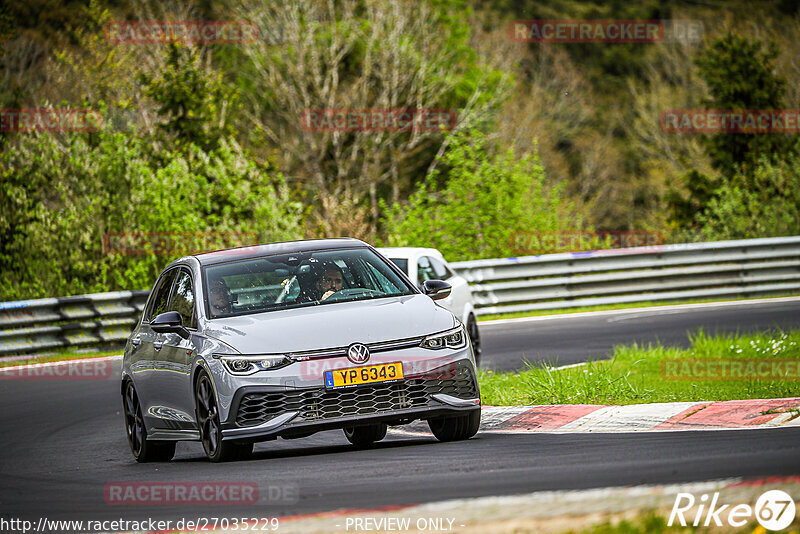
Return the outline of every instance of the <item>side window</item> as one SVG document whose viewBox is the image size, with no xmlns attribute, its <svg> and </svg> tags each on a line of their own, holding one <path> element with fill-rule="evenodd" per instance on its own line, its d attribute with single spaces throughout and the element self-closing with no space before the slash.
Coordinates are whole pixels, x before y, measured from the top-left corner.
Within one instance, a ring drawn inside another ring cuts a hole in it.
<svg viewBox="0 0 800 534">
<path fill-rule="evenodd" d="M 407 276 L 409 272 L 408 269 L 408 261 L 407 259 L 395 258 L 391 258 L 390 261 L 391 261 L 398 267 L 399 267 Z"/>
<path fill-rule="evenodd" d="M 174 290 L 169 309 L 171 311 L 177 311 L 182 316 L 182 326 L 189 328 L 196 328 L 196 323 L 194 301 L 195 303 L 191 274 L 184 269 L 181 269 L 174 285 Z"/>
<path fill-rule="evenodd" d="M 430 262 L 430 258 L 426 256 L 418 258 L 417 265 L 417 272 L 418 284 L 421 285 L 428 280 L 437 279 L 436 274 Z"/>
<path fill-rule="evenodd" d="M 435 258 L 431 257 L 430 262 L 436 274 L 436 278 L 442 280 L 446 280 L 452 277 L 453 274 L 442 262 Z"/>
<path fill-rule="evenodd" d="M 146 321 L 148 322 L 158 315 L 166 311 L 173 281 L 177 272 L 177 269 L 173 269 L 162 277 L 161 281 L 154 291 L 153 295 L 151 295 L 151 301 L 148 305 L 148 311 Z"/>
</svg>

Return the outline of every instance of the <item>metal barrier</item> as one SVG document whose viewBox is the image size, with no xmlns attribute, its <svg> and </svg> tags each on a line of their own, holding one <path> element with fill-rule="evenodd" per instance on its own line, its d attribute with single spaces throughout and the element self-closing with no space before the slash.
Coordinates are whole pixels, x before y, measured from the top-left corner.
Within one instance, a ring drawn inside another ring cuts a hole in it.
<svg viewBox="0 0 800 534">
<path fill-rule="evenodd" d="M 149 290 L 112 292 L 59 298 L 53 298 L 0 303 L 0 355 L 44 351 L 64 347 L 76 347 L 98 345 L 106 345 L 112 348 L 121 347 L 142 313 Z"/>
<path fill-rule="evenodd" d="M 470 261 L 452 263 L 451 267 L 470 282 L 477 314 L 481 315 L 637 302 L 778 295 L 800 293 L 800 236 L 781 238 L 771 238 L 657 246 Z"/>
<path fill-rule="evenodd" d="M 796 294 L 800 292 L 800 236 L 790 237 L 659 246 L 543 255 L 514 258 L 480 260 L 452 263 L 451 267 L 470 282 L 478 315 L 650 301 Z M 124 291 L 80 296 L 0 303 L 0 355 L 44 351 L 58 348 L 104 345 L 120 348 L 141 314 L 149 291 Z"/>
</svg>

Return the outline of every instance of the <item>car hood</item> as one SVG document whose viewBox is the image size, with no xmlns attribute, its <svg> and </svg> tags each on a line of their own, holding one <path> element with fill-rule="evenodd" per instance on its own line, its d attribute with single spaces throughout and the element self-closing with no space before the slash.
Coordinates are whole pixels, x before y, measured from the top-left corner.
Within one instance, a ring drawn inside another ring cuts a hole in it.
<svg viewBox="0 0 800 534">
<path fill-rule="evenodd" d="M 454 316 L 434 303 L 430 297 L 420 294 L 352 302 L 344 302 L 279 311 L 275 311 L 207 321 L 204 330 L 207 335 L 225 343 L 242 354 L 293 352 L 340 347 L 344 347 L 356 342 L 369 343 L 422 336 L 452 328 L 456 323 Z"/>
</svg>

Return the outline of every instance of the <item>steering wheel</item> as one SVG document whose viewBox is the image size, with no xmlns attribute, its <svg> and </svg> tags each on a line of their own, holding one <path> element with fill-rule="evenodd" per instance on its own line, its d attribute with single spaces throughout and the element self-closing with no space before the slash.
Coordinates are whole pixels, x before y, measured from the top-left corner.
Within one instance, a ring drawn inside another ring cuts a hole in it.
<svg viewBox="0 0 800 534">
<path fill-rule="evenodd" d="M 383 295 L 383 293 L 379 291 L 363 288 L 346 288 L 335 292 L 322 302 L 337 301 L 342 300 L 357 295 L 361 295 L 376 296 Z"/>
</svg>

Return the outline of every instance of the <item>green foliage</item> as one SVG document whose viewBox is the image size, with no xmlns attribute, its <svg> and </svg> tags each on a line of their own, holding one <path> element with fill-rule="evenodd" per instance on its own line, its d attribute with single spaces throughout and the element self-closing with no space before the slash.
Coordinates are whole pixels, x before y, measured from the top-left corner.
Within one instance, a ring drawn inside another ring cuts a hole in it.
<svg viewBox="0 0 800 534">
<path fill-rule="evenodd" d="M 144 73 L 140 77 L 148 95 L 159 105 L 159 115 L 166 117 L 166 122 L 158 124 L 168 139 L 176 139 L 181 146 L 196 145 L 206 150 L 211 150 L 217 148 L 220 138 L 234 134 L 233 127 L 225 123 L 224 107 L 236 104 L 236 93 L 224 87 L 221 73 L 209 74 L 202 69 L 197 49 L 186 48 L 176 44 L 169 44 L 165 71 L 156 78 Z"/>
<path fill-rule="evenodd" d="M 4 3 L 0 8 L 0 58 L 2 58 L 5 52 L 5 43 L 14 36 L 15 32 L 13 24 L 13 19 L 9 11 L 9 6 Z"/>
<path fill-rule="evenodd" d="M 92 292 L 149 288 L 158 272 L 175 257 L 198 250 L 175 249 L 172 255 L 156 255 L 148 245 L 140 256 L 104 250 L 103 241 L 106 234 L 158 232 L 223 235 L 230 232 L 261 242 L 297 238 L 300 234 L 300 206 L 289 199 L 281 176 L 272 176 L 249 159 L 238 145 L 224 139 L 217 150 L 209 153 L 190 144 L 187 155 L 175 152 L 158 154 L 167 164 L 154 160 L 152 147 L 139 137 L 102 131 L 91 146 L 81 135 L 68 136 L 62 141 L 52 135 L 20 135 L 0 156 L 0 271 L 5 282 L 0 293 L 0 301 Z"/>
<path fill-rule="evenodd" d="M 385 222 L 389 246 L 432 246 L 438 248 L 450 261 L 507 256 L 512 255 L 513 237 L 518 232 L 556 231 L 567 206 L 562 198 L 560 186 L 547 190 L 545 183 L 545 173 L 537 154 L 518 156 L 512 147 L 504 152 L 494 152 L 483 135 L 475 129 L 452 134 L 449 146 L 442 158 L 443 165 L 447 167 L 446 176 L 435 170 L 410 198 L 407 205 L 394 204 L 387 212 Z"/>
<path fill-rule="evenodd" d="M 691 526 L 687 527 L 675 526 L 669 527 L 665 518 L 651 510 L 640 514 L 632 520 L 623 520 L 613 523 L 609 521 L 595 525 L 590 528 L 580 531 L 583 534 L 652 534 L 690 532 L 696 532 L 697 528 Z"/>
<path fill-rule="evenodd" d="M 702 236 L 708 240 L 737 239 L 797 235 L 800 231 L 800 158 L 796 155 L 785 161 L 772 161 L 764 156 L 750 177 L 745 177 L 741 170 L 731 183 L 723 185 L 710 201 L 706 210 L 698 215 L 698 220 L 702 225 Z M 747 187 L 744 182 L 751 182 L 751 186 Z"/>
<path fill-rule="evenodd" d="M 669 2 L 654 0 L 643 0 L 639 2 L 631 2 L 600 0 L 550 0 L 546 2 L 522 2 L 517 0 L 474 1 L 489 16 L 511 19 L 534 20 L 552 19 L 571 20 L 600 20 L 605 19 L 638 20 L 671 19 Z M 650 52 L 650 47 L 635 43 L 616 43 L 609 45 L 599 46 L 595 43 L 572 43 L 564 48 L 574 61 L 591 78 L 593 83 L 604 92 L 608 91 L 612 94 L 624 88 L 625 76 L 638 75 L 647 69 Z M 542 46 L 551 46 L 534 43 L 528 46 L 536 53 Z"/>
<path fill-rule="evenodd" d="M 787 165 L 767 162 L 790 157 L 796 152 L 797 143 L 789 136 L 771 133 L 754 134 L 717 134 L 703 137 L 704 145 L 713 165 L 721 174 L 721 180 L 713 180 L 693 169 L 684 178 L 686 195 L 671 189 L 666 197 L 673 223 L 682 228 L 702 228 L 701 234 L 707 239 L 762 237 L 792 234 L 798 231 L 796 179 L 792 177 L 795 164 Z M 779 54 L 776 44 L 748 39 L 729 30 L 714 41 L 694 59 L 711 95 L 702 101 L 709 109 L 726 110 L 771 110 L 780 108 L 786 91 L 786 80 L 776 73 L 775 62 Z"/>
<path fill-rule="evenodd" d="M 727 110 L 767 110 L 781 108 L 787 81 L 775 72 L 775 61 L 779 54 L 775 43 L 764 44 L 760 39 L 751 41 L 731 31 L 711 43 L 696 59 L 700 74 L 708 86 L 711 94 L 704 102 L 710 109 Z M 707 150 L 715 167 L 721 171 L 724 177 L 732 177 L 741 166 L 752 169 L 762 155 L 782 154 L 791 147 L 789 138 L 776 134 L 718 134 L 706 137 Z"/>
<path fill-rule="evenodd" d="M 694 227 L 698 216 L 713 199 L 717 198 L 719 184 L 714 180 L 696 170 L 692 169 L 678 181 L 683 183 L 688 194 L 684 195 L 675 188 L 670 188 L 666 196 L 666 200 L 670 210 L 670 218 L 679 228 Z"/>
<path fill-rule="evenodd" d="M 380 216 L 379 199 L 395 202 L 413 192 L 438 152 L 445 134 L 439 130 L 322 132 L 303 127 L 302 111 L 315 108 L 360 109 L 429 109 L 450 110 L 462 117 L 469 114 L 490 120 L 513 82 L 511 74 L 495 67 L 497 63 L 479 55 L 473 42 L 469 3 L 464 0 L 428 0 L 415 4 L 412 10 L 398 3 L 349 0 L 327 3 L 292 0 L 282 4 L 243 2 L 236 18 L 255 21 L 262 28 L 280 28 L 282 39 L 276 46 L 265 40 L 251 46 L 216 53 L 227 79 L 235 80 L 249 113 L 239 115 L 238 127 L 247 134 L 256 154 L 276 161 L 287 174 L 295 177 L 313 211 L 309 218 L 310 230 L 318 235 L 350 235 L 374 240 Z"/>
<path fill-rule="evenodd" d="M 759 109 L 797 106 L 798 7 L 788 0 L 753 8 L 747 0 L 728 1 L 724 21 L 716 5 L 669 0 L 613 1 L 424 0 L 411 8 L 388 2 L 290 0 L 279 4 L 245 0 L 185 4 L 96 0 L 0 2 L 0 104 L 9 109 L 45 106 L 99 108 L 108 103 L 110 121 L 134 123 L 123 137 L 107 132 L 61 137 L 0 132 L 0 270 L 8 280 L 2 298 L 20 298 L 146 286 L 169 256 L 112 256 L 102 253 L 101 237 L 108 232 L 234 232 L 255 230 L 260 241 L 300 235 L 298 206 L 289 200 L 277 168 L 290 177 L 294 193 L 305 201 L 306 231 L 313 235 L 354 235 L 396 244 L 434 245 L 454 260 L 513 255 L 513 233 L 581 229 L 568 197 L 588 222 L 607 228 L 660 230 L 677 240 L 784 235 L 798 232 L 796 143 L 782 135 L 677 136 L 658 131 L 657 116 L 667 108 Z M 708 43 L 703 50 L 686 43 L 523 45 L 508 42 L 507 23 L 515 19 L 661 19 L 702 20 Z M 305 132 L 299 119 L 304 108 L 419 108 L 451 109 L 493 135 L 493 145 L 474 131 L 447 136 L 446 132 Z M 248 20 L 266 33 L 246 46 L 214 45 L 114 45 L 102 32 L 110 20 L 181 20 Z M 546 177 L 530 139 L 539 139 Z M 426 171 L 440 152 L 439 171 L 428 177 Z M 380 198 L 393 206 L 381 215 Z M 268 171 L 254 161 L 276 165 Z M 568 187 L 546 185 L 564 180 Z"/>
</svg>

